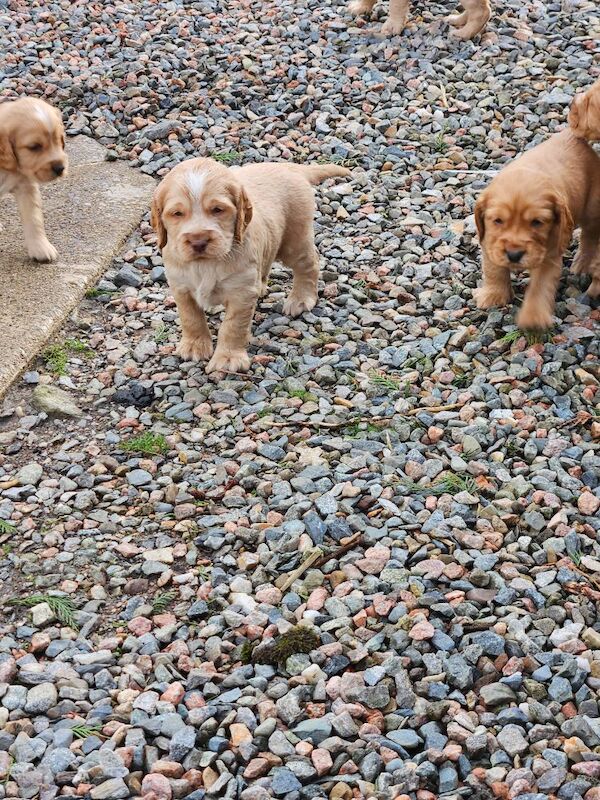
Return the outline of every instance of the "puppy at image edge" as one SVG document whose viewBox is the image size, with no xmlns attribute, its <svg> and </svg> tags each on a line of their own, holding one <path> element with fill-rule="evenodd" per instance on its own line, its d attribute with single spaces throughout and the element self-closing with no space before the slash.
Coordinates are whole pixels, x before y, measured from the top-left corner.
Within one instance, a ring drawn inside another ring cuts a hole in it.
<svg viewBox="0 0 600 800">
<path fill-rule="evenodd" d="M 158 247 L 162 252 L 167 279 L 175 299 L 182 324 L 182 337 L 176 352 L 185 360 L 210 359 L 205 371 L 239 372 L 249 370 L 250 360 L 246 351 L 250 338 L 252 318 L 258 298 L 266 294 L 269 274 L 273 262 L 279 261 L 293 270 L 293 288 L 283 307 L 284 315 L 296 316 L 314 307 L 317 301 L 319 258 L 314 243 L 313 221 L 315 208 L 313 186 L 330 177 L 348 175 L 350 170 L 336 165 L 300 165 L 277 163 L 254 164 L 230 169 L 209 158 L 197 158 L 178 164 L 163 180 L 155 192 L 152 205 L 152 223 L 158 235 Z M 204 310 L 218 305 L 225 305 L 225 317 L 219 330 L 215 354 Z"/>
<path fill-rule="evenodd" d="M 39 184 L 50 182 L 66 174 L 68 163 L 64 150 L 65 144 L 64 129 L 60 113 L 46 102 L 36 98 L 23 98 L 0 104 L 0 195 L 10 193 L 14 195 L 22 221 L 25 243 L 29 256 L 35 260 L 45 262 L 57 260 L 57 252 L 46 236 L 43 217 Z"/>
<path fill-rule="evenodd" d="M 552 326 L 556 293 L 561 275 L 563 255 L 571 240 L 574 228 L 581 227 L 581 242 L 572 266 L 573 272 L 593 275 L 587 294 L 591 297 L 600 296 L 600 159 L 589 144 L 566 129 L 525 153 L 502 170 L 480 196 L 475 207 L 475 219 L 483 257 L 483 285 L 473 292 L 478 308 L 507 305 L 512 298 L 511 272 L 529 271 L 529 282 L 517 320 L 519 327 L 526 329 L 546 329 Z"/>
<path fill-rule="evenodd" d="M 593 142 L 600 141 L 600 80 L 598 80 L 584 93 L 577 95 L 574 99 L 570 108 L 568 120 L 571 128 L 575 135 L 588 141 Z"/>
</svg>

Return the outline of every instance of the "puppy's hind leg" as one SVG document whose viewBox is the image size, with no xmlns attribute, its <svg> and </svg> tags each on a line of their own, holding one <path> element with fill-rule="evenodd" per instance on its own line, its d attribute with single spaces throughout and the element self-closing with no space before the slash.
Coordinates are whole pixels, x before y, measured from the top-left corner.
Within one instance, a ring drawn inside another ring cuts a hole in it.
<svg viewBox="0 0 600 800">
<path fill-rule="evenodd" d="M 600 224 L 592 227 L 588 226 L 582 227 L 581 237 L 579 246 L 571 267 L 571 271 L 575 274 L 586 274 L 590 272 L 592 264 L 596 259 L 598 249 L 600 241 Z"/>
<path fill-rule="evenodd" d="M 25 242 L 29 256 L 33 259 L 42 262 L 48 262 L 55 261 L 58 256 L 57 250 L 49 241 L 46 236 L 42 211 L 39 187 L 34 182 L 22 181 L 14 190 L 14 195 L 17 203 L 23 226 Z"/>
<path fill-rule="evenodd" d="M 283 310 L 284 316 L 295 317 L 313 308 L 316 304 L 318 297 L 319 256 L 314 244 L 312 230 L 306 239 L 303 248 L 296 247 L 293 251 L 282 254 L 281 259 L 286 265 L 290 266 L 293 272 L 293 285 L 289 296 L 284 303 Z"/>
</svg>

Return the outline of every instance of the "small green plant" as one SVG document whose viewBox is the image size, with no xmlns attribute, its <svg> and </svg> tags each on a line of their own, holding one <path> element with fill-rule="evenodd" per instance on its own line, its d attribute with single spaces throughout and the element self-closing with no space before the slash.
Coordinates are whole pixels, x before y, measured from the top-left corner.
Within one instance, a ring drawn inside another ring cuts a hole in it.
<svg viewBox="0 0 600 800">
<path fill-rule="evenodd" d="M 406 482 L 402 485 L 412 494 L 422 494 L 429 495 L 456 494 L 465 491 L 471 494 L 477 490 L 477 485 L 474 479 L 470 477 L 465 477 L 449 472 L 446 476 L 428 485 L 422 485 L 412 482 Z"/>
<path fill-rule="evenodd" d="M 60 344 L 51 345 L 43 351 L 42 356 L 48 371 L 59 376 L 65 374 L 68 362 L 69 354 L 78 354 L 88 358 L 94 353 L 85 343 L 77 339 L 66 339 L 62 345 Z"/>
<path fill-rule="evenodd" d="M 251 642 L 247 641 L 240 647 L 240 660 L 244 665 L 252 663 L 252 654 L 254 649 L 254 645 Z"/>
<path fill-rule="evenodd" d="M 222 163 L 229 164 L 235 163 L 241 160 L 241 154 L 238 152 L 229 150 L 231 151 L 219 151 L 211 153 L 211 158 L 217 161 Z"/>
<path fill-rule="evenodd" d="M 152 455 L 164 454 L 168 452 L 168 445 L 165 438 L 162 434 L 156 434 L 151 431 L 147 431 L 138 436 L 130 438 L 121 444 L 121 449 L 126 452 L 135 453 L 140 453 Z"/>
<path fill-rule="evenodd" d="M 258 411 L 257 412 L 257 416 L 259 419 L 267 416 L 273 413 L 273 409 L 271 407 L 267 406 L 266 407 Z"/>
<path fill-rule="evenodd" d="M 76 630 L 78 626 L 75 620 L 75 615 L 76 608 L 71 598 L 57 595 L 48 595 L 38 594 L 22 598 L 14 598 L 7 601 L 8 605 L 15 606 L 32 607 L 46 602 L 61 623 Z"/>
<path fill-rule="evenodd" d="M 170 590 L 168 591 L 159 593 L 152 599 L 152 610 L 154 614 L 162 613 L 176 598 L 178 594 L 175 590 Z"/>
<path fill-rule="evenodd" d="M 385 423 L 376 424 L 372 423 L 353 423 L 344 428 L 344 434 L 346 438 L 358 438 L 368 433 L 381 433 L 382 427 Z"/>
<path fill-rule="evenodd" d="M 336 164 L 350 169 L 360 165 L 360 159 L 355 157 L 344 157 L 334 154 L 330 156 L 321 156 L 317 159 L 317 163 L 322 164 Z"/>
<path fill-rule="evenodd" d="M 399 378 L 392 377 L 383 373 L 373 371 L 369 375 L 369 380 L 373 385 L 393 392 L 402 390 L 405 382 Z"/>
<path fill-rule="evenodd" d="M 454 378 L 452 381 L 452 385 L 456 388 L 460 389 L 469 386 L 472 380 L 469 374 L 461 370 L 457 370 Z"/>
<path fill-rule="evenodd" d="M 71 730 L 75 738 L 80 739 L 85 739 L 93 735 L 99 736 L 102 729 L 102 725 L 95 723 L 91 723 L 89 724 L 78 724 L 72 727 Z"/>
<path fill-rule="evenodd" d="M 308 653 L 320 646 L 320 638 L 317 632 L 313 629 L 303 625 L 298 625 L 286 633 L 279 636 L 270 644 L 260 648 L 260 652 L 252 655 L 253 663 L 276 665 L 284 664 L 290 656 L 300 653 Z"/>
<path fill-rule="evenodd" d="M 3 519 L 0 519 L 0 534 L 11 534 L 16 531 L 16 527 L 11 523 Z"/>
<path fill-rule="evenodd" d="M 289 391 L 289 397 L 301 399 L 303 402 L 312 401 L 317 401 L 317 397 L 311 393 L 307 390 L 301 389 L 298 389 Z"/>
<path fill-rule="evenodd" d="M 154 335 L 154 341 L 158 344 L 162 344 L 168 340 L 169 330 L 167 326 L 162 324 L 156 328 Z"/>
<path fill-rule="evenodd" d="M 583 553 L 579 551 L 574 551 L 574 552 L 570 554 L 571 561 L 578 567 L 581 565 L 581 560 L 583 556 Z"/>
<path fill-rule="evenodd" d="M 512 344 L 524 336 L 529 347 L 536 344 L 544 344 L 552 340 L 553 330 L 549 329 L 544 331 L 530 330 L 522 330 L 518 328 L 507 333 L 498 340 L 502 343 Z"/>
<path fill-rule="evenodd" d="M 446 152 L 449 146 L 447 142 L 445 141 L 443 133 L 439 133 L 433 140 L 433 150 L 436 152 L 442 153 Z"/>
</svg>

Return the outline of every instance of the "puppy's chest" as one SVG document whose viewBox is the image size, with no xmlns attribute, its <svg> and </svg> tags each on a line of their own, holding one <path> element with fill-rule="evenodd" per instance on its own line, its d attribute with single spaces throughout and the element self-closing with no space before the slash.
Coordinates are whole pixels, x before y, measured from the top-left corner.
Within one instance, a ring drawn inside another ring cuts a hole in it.
<svg viewBox="0 0 600 800">
<path fill-rule="evenodd" d="M 223 275 L 220 270 L 203 265 L 202 267 L 195 267 L 177 268 L 166 271 L 169 282 L 174 288 L 189 291 L 193 296 L 198 306 L 203 309 L 207 310 L 223 304 L 235 294 L 240 288 L 239 274 Z"/>
</svg>

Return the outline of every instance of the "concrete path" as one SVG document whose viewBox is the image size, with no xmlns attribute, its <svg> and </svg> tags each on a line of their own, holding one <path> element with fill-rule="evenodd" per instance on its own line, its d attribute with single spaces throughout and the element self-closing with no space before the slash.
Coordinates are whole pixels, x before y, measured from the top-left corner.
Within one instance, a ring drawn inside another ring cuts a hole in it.
<svg viewBox="0 0 600 800">
<path fill-rule="evenodd" d="M 79 136 L 69 141 L 70 173 L 67 179 L 42 188 L 47 235 L 59 252 L 59 261 L 53 264 L 39 264 L 28 259 L 23 240 L 20 222 L 12 196 L 0 199 L 0 320 L 0 397 L 59 327 L 90 286 L 110 263 L 128 234 L 134 229 L 149 206 L 155 183 L 153 179 L 120 162 L 104 161 L 105 149 L 89 137 Z"/>
</svg>

